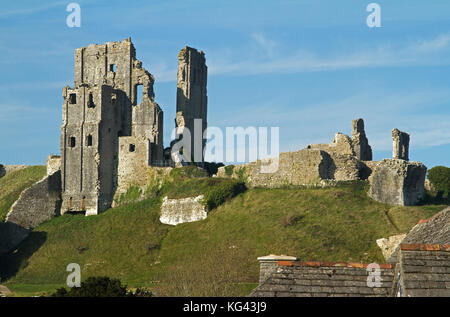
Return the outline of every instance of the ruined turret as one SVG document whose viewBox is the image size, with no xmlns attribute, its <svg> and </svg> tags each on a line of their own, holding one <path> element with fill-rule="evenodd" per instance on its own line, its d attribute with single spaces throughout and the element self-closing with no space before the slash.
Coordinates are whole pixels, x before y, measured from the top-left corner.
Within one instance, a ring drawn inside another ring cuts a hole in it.
<svg viewBox="0 0 450 317">
<path fill-rule="evenodd" d="M 372 150 L 368 142 L 365 132 L 364 127 L 364 123 L 363 119 L 359 118 L 352 121 L 352 147 L 356 157 L 361 160 L 366 161 L 372 161 Z"/>
<path fill-rule="evenodd" d="M 203 138 L 203 134 L 207 127 L 207 67 L 204 53 L 193 48 L 185 47 L 180 52 L 178 56 L 177 91 L 177 96 L 176 117 L 175 122 L 177 130 L 177 135 L 182 135 L 187 127 L 192 142 L 186 142 L 182 152 L 185 159 L 196 162 L 203 162 L 204 158 L 204 150 L 206 142 Z M 183 138 L 187 138 L 185 133 Z"/>
<path fill-rule="evenodd" d="M 393 146 L 393 159 L 400 159 L 408 161 L 409 159 L 409 144 L 410 138 L 409 134 L 408 134 L 397 129 L 392 130 Z"/>
</svg>

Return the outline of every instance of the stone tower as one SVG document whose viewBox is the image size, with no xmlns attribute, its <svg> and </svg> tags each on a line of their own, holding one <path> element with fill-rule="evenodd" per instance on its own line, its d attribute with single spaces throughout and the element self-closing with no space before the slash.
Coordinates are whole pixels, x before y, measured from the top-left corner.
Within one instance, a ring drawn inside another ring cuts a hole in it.
<svg viewBox="0 0 450 317">
<path fill-rule="evenodd" d="M 408 161 L 409 159 L 409 144 L 410 138 L 409 134 L 408 134 L 397 129 L 392 130 L 393 146 L 393 158 L 396 159 L 400 159 Z"/>
<path fill-rule="evenodd" d="M 61 151 L 62 203 L 61 214 L 70 211 L 82 211 L 89 215 L 103 211 L 111 206 L 117 184 L 118 167 L 121 156 L 129 155 L 128 152 L 135 152 L 137 145 L 145 147 L 144 151 L 148 165 L 154 160 L 163 159 L 163 135 L 162 130 L 163 112 L 155 102 L 153 89 L 154 77 L 142 67 L 142 63 L 136 59 L 134 46 L 129 38 L 121 42 L 110 42 L 103 45 L 91 45 L 75 50 L 75 77 L 73 89 L 66 86 L 63 90 L 63 122 L 61 128 Z M 142 101 L 138 103 L 138 86 L 142 86 Z M 125 141 L 128 146 L 122 146 Z"/>
<path fill-rule="evenodd" d="M 365 132 L 364 127 L 364 123 L 363 119 L 359 118 L 352 121 L 352 146 L 356 157 L 361 160 L 366 161 L 372 161 L 372 150 L 368 142 Z"/>
<path fill-rule="evenodd" d="M 207 68 L 204 53 L 193 48 L 185 47 L 180 52 L 178 56 L 177 91 L 176 120 L 177 135 L 181 135 L 185 130 L 186 127 L 189 130 L 191 139 L 190 148 L 183 146 L 183 155 L 185 159 L 199 163 L 204 162 L 204 150 L 206 142 L 203 138 L 203 134 L 207 127 Z"/>
</svg>

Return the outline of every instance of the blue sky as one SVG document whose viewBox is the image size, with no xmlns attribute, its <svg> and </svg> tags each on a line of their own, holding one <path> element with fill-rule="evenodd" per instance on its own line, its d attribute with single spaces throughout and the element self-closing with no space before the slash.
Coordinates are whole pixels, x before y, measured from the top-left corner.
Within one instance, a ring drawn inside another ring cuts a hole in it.
<svg viewBox="0 0 450 317">
<path fill-rule="evenodd" d="M 175 115 L 177 53 L 185 44 L 205 51 L 209 70 L 208 85 L 208 124 L 219 127 L 234 126 L 280 126 L 280 151 L 298 150 L 311 143 L 330 143 L 336 131 L 351 134 L 351 119 L 364 117 L 367 135 L 374 152 L 374 160 L 392 157 L 391 129 L 396 128 L 411 134 L 410 159 L 424 162 L 430 168 L 436 165 L 450 165 L 450 3 L 446 0 L 422 1 L 416 0 L 376 1 L 381 7 L 381 28 L 368 28 L 366 6 L 373 1 L 352 0 L 334 1 L 307 0 L 253 1 L 218 0 L 144 1 L 89 0 L 77 1 L 81 6 L 81 28 L 66 27 L 66 7 L 71 1 L 1 1 L 0 13 L 0 164 L 43 164 L 48 154 L 59 154 L 59 132 L 61 121 L 62 87 L 73 84 L 74 49 L 93 43 L 101 44 L 131 37 L 143 66 L 155 76 L 155 99 L 164 111 L 165 143 L 169 143 Z"/>
</svg>

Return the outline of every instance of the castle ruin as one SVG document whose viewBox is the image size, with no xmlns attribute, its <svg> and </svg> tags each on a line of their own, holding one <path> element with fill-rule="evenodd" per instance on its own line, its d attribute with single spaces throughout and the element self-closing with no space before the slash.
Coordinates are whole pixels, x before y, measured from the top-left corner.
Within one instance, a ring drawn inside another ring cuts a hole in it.
<svg viewBox="0 0 450 317">
<path fill-rule="evenodd" d="M 409 159 L 409 144 L 410 138 L 409 134 L 408 134 L 397 129 L 392 130 L 393 146 L 393 159 L 400 159 L 408 161 Z"/>
<path fill-rule="evenodd" d="M 120 42 L 112 42 L 80 48 L 75 51 L 75 73 L 74 88 L 63 87 L 63 122 L 61 128 L 61 153 L 62 203 L 61 214 L 70 211 L 85 211 L 87 215 L 96 214 L 109 208 L 119 184 L 135 175 L 143 167 L 172 165 L 171 158 L 164 157 L 163 138 L 163 112 L 154 99 L 154 77 L 142 67 L 142 62 L 136 59 L 136 52 L 130 38 Z M 206 69 L 204 53 L 191 48 L 185 48 L 180 52 L 179 59 L 180 63 L 178 81 L 176 127 L 186 126 L 193 131 L 193 118 L 202 118 L 206 129 Z M 201 154 L 205 143 L 201 142 Z M 142 93 L 138 93 L 139 87 L 143 88 Z"/>
<path fill-rule="evenodd" d="M 176 117 L 177 137 L 190 137 L 190 143 L 188 140 L 182 150 L 185 159 L 192 162 L 204 162 L 204 150 L 206 141 L 203 137 L 207 127 L 207 96 L 206 92 L 207 80 L 207 68 L 204 53 L 189 47 L 185 47 L 180 52 L 178 56 L 177 91 Z M 186 128 L 188 132 L 186 135 Z"/>
</svg>

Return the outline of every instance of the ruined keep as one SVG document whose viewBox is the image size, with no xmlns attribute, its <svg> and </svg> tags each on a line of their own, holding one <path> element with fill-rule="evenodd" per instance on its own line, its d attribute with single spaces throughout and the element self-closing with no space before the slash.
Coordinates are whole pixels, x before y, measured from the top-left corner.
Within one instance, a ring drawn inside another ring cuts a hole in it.
<svg viewBox="0 0 450 317">
<path fill-rule="evenodd" d="M 62 201 L 61 214 L 70 211 L 82 211 L 89 215 L 104 211 L 110 207 L 117 188 L 125 188 L 136 173 L 140 173 L 149 166 L 168 166 L 171 162 L 165 161 L 163 143 L 163 112 L 154 99 L 154 77 L 142 67 L 141 61 L 137 60 L 134 46 L 129 38 L 119 42 L 111 42 L 101 45 L 94 44 L 75 50 L 75 73 L 74 88 L 63 87 L 63 122 L 61 128 L 61 157 Z M 191 48 L 184 48 L 179 55 L 180 65 L 178 79 L 177 108 L 177 126 L 191 127 L 194 118 L 202 118 L 206 129 L 206 69 L 204 53 Z M 137 92 L 141 86 L 143 92 Z"/>
<path fill-rule="evenodd" d="M 200 163 L 204 161 L 204 150 L 206 143 L 206 139 L 202 138 L 207 127 L 207 68 L 204 53 L 193 48 L 185 47 L 180 52 L 178 56 L 177 91 L 176 117 L 175 122 L 177 130 L 177 138 L 182 135 L 187 127 L 191 139 L 190 148 L 184 146 L 182 152 L 184 158 L 189 161 Z"/>
<path fill-rule="evenodd" d="M 393 146 L 393 159 L 400 159 L 408 161 L 409 159 L 409 144 L 410 138 L 409 134 L 408 134 L 397 129 L 392 130 Z"/>
</svg>

